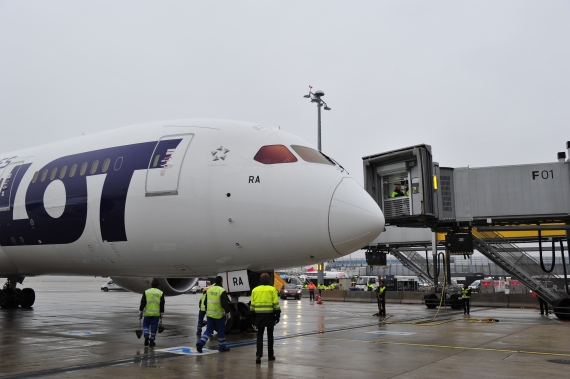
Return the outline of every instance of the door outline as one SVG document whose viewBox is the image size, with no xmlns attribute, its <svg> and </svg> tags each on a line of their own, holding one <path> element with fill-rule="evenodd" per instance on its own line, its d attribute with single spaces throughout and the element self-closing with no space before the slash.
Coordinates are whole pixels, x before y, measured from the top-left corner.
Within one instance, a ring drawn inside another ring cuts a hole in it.
<svg viewBox="0 0 570 379">
<path fill-rule="evenodd" d="M 178 195 L 178 190 L 180 181 L 180 177 L 184 163 L 186 158 L 187 152 L 193 140 L 195 133 L 179 133 L 175 134 L 171 134 L 162 136 L 157 142 L 155 147 L 149 159 L 149 163 L 147 168 L 145 182 L 145 197 L 163 196 L 174 195 Z M 178 170 L 176 181 L 176 185 L 174 189 L 154 191 L 149 191 L 149 174 L 150 170 L 157 170 L 161 168 L 153 168 L 152 166 L 153 162 L 157 149 L 162 141 L 176 138 L 177 137 L 182 139 L 181 144 L 187 138 L 189 139 L 183 153 Z"/>
<path fill-rule="evenodd" d="M 9 190 L 7 195 L 8 197 L 8 202 L 7 206 L 0 206 L 0 211 L 9 211 L 12 205 L 11 200 L 12 196 L 12 192 L 14 181 L 25 162 L 24 160 L 14 162 L 10 162 L 2 171 L 0 175 L 0 194 L 6 181 L 6 175 L 8 175 L 13 168 L 17 167 L 17 170 L 14 176 L 10 178 L 12 180 L 9 184 Z"/>
</svg>

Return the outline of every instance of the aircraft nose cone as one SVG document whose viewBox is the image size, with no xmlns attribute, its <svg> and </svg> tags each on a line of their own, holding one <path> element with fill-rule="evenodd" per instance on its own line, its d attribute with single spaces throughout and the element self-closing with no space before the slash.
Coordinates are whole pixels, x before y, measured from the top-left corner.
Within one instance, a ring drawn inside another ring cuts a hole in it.
<svg viewBox="0 0 570 379">
<path fill-rule="evenodd" d="M 355 251 L 365 246 L 372 241 L 383 231 L 385 223 L 384 215 L 378 205 L 366 191 L 351 178 L 344 178 L 337 187 L 333 195 L 330 207 L 329 216 L 329 233 L 332 244 L 336 251 L 344 255 Z"/>
</svg>

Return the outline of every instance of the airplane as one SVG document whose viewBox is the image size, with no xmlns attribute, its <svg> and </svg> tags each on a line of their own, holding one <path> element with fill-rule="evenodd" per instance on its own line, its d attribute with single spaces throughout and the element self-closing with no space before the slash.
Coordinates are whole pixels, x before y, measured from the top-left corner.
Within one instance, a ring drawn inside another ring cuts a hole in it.
<svg viewBox="0 0 570 379">
<path fill-rule="evenodd" d="M 191 288 L 199 277 L 223 276 L 225 289 L 236 297 L 250 290 L 252 278 L 279 268 L 304 266 L 337 258 L 365 246 L 377 237 L 384 228 L 384 216 L 376 202 L 342 167 L 298 137 L 284 131 L 260 124 L 222 120 L 193 119 L 155 122 L 130 126 L 0 155 L 0 277 L 8 279 L 0 293 L 0 307 L 31 307 L 36 299 L 32 288 L 16 288 L 25 278 L 42 275 L 74 275 L 110 277 L 120 286 L 134 292 L 143 293 L 153 278 L 161 278 L 159 288 L 167 295 L 179 295 Z"/>
<path fill-rule="evenodd" d="M 324 272 L 323 270 L 323 278 L 326 279 L 335 279 L 346 278 L 348 277 L 345 271 L 329 271 L 325 270 Z M 299 276 L 303 279 L 311 278 L 309 279 L 316 279 L 318 274 L 318 272 L 314 267 L 310 267 L 304 272 L 305 273 Z"/>
</svg>

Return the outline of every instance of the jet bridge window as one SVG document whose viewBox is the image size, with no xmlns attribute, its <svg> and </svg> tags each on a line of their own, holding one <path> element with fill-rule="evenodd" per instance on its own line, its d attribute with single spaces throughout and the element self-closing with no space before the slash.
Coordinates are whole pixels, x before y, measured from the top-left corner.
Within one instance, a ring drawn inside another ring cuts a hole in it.
<svg viewBox="0 0 570 379">
<path fill-rule="evenodd" d="M 316 163 L 328 165 L 334 165 L 334 163 L 323 155 L 323 154 L 316 150 L 308 147 L 297 145 L 291 145 L 291 147 L 304 161 L 312 163 Z"/>
<path fill-rule="evenodd" d="M 383 176 L 382 178 L 383 186 L 383 195 L 384 199 L 387 199 L 399 197 L 408 196 L 410 192 L 408 181 L 408 176 L 406 172 L 401 172 L 403 173 L 399 173 Z"/>
<path fill-rule="evenodd" d="M 298 161 L 288 148 L 283 145 L 270 145 L 261 147 L 255 156 L 254 160 L 263 164 L 293 163 Z"/>
</svg>

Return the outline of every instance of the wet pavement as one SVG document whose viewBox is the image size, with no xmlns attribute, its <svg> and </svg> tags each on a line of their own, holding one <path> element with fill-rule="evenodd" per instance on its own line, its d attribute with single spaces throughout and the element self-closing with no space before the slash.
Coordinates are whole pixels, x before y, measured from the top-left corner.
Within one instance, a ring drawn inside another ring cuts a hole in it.
<svg viewBox="0 0 570 379">
<path fill-rule="evenodd" d="M 377 311 L 375 304 L 363 303 L 328 302 L 321 305 L 311 304 L 307 298 L 300 300 L 281 300 L 282 318 L 275 330 L 275 362 L 268 362 L 265 351 L 261 366 L 255 364 L 254 334 L 237 334 L 228 336 L 230 353 L 213 352 L 199 356 L 195 353 L 198 294 L 166 298 L 165 332 L 158 335 L 155 349 L 145 348 L 134 332 L 138 327 L 138 306 L 141 295 L 125 292 L 103 292 L 99 289 L 106 279 L 76 279 L 66 282 L 46 281 L 39 278 L 34 282 L 26 280 L 26 286 L 36 289 L 36 303 L 32 309 L 0 309 L 0 378 L 175 378 L 197 376 L 208 378 L 395 378 L 517 378 L 570 377 L 570 323 L 559 322 L 554 316 L 542 316 L 534 309 L 490 308 L 472 307 L 471 322 L 465 320 L 461 311 L 441 310 L 436 320 L 428 325 L 416 325 L 409 322 L 432 317 L 437 310 L 430 310 L 422 305 L 388 304 L 388 314 L 393 314 L 384 325 L 371 315 Z M 482 323 L 476 321 L 487 317 L 496 318 L 500 322 Z M 214 338 L 206 345 L 215 349 L 217 342 Z"/>
</svg>

